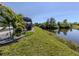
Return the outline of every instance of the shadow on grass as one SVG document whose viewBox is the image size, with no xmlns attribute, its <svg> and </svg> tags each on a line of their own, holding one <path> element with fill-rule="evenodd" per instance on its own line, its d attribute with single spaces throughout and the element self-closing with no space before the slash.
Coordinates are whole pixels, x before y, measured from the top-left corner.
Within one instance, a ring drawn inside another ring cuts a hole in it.
<svg viewBox="0 0 79 59">
<path fill-rule="evenodd" d="M 2 44 L 0 44 L 0 47 L 9 45 L 15 43 L 19 42 L 17 41 L 19 40 L 15 40 L 13 41 L 8 43 Z"/>
<path fill-rule="evenodd" d="M 27 36 L 27 37 L 32 35 L 34 33 L 32 32 L 27 32 L 27 33 L 20 37 L 16 39 L 11 39 L 12 41 L 4 43 L 5 44 L 1 43 L 3 44 L 0 44 L 0 47 L 9 45 L 15 43 L 16 43 L 22 38 Z M 6 40 L 8 39 L 3 39 Z"/>
</svg>

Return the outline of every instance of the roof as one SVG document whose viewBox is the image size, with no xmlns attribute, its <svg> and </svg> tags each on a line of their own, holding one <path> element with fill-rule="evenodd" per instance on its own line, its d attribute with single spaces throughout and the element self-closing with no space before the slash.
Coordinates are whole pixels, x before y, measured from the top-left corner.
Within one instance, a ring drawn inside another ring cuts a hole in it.
<svg viewBox="0 0 79 59">
<path fill-rule="evenodd" d="M 24 17 L 24 21 L 28 22 L 32 22 L 31 18 L 27 17 Z"/>
</svg>

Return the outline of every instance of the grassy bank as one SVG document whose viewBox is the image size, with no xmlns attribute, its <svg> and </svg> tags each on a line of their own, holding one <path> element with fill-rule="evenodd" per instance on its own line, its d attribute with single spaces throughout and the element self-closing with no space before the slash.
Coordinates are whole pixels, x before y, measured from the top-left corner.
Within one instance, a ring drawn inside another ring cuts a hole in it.
<svg viewBox="0 0 79 59">
<path fill-rule="evenodd" d="M 70 48 L 77 52 L 79 52 L 79 45 L 74 42 L 70 41 L 60 37 L 56 38 L 62 43 L 66 45 Z"/>
<path fill-rule="evenodd" d="M 40 56 L 38 55 L 45 56 L 43 55 L 52 56 L 54 55 L 57 56 L 59 55 L 64 56 L 62 55 L 66 56 L 70 56 L 75 55 L 73 56 L 78 55 L 79 55 L 79 53 L 69 48 L 68 45 L 65 44 L 58 40 L 59 38 L 53 33 L 51 33 L 47 31 L 41 29 L 37 27 L 33 28 L 35 29 L 35 32 L 28 32 L 25 37 L 19 40 L 17 41 L 19 42 L 9 44 L 5 46 L 1 46 L 0 49 L 0 55 L 21 55 L 25 56 L 23 55 L 29 56 L 36 55 Z"/>
<path fill-rule="evenodd" d="M 79 29 L 79 25 L 73 25 L 72 28 L 75 29 Z"/>
</svg>

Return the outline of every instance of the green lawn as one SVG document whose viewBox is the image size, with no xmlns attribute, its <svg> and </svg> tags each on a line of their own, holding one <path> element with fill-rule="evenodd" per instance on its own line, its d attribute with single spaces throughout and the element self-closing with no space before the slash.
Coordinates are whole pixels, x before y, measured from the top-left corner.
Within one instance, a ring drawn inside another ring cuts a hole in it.
<svg viewBox="0 0 79 59">
<path fill-rule="evenodd" d="M 73 25 L 73 27 L 71 28 L 75 29 L 79 29 L 79 25 Z"/>
<path fill-rule="evenodd" d="M 1 46 L 0 49 L 0 55 L 21 55 L 25 56 L 23 55 L 29 56 L 33 56 L 31 55 L 36 56 L 40 56 L 38 55 L 45 56 L 52 56 L 54 55 L 57 56 L 59 55 L 64 56 L 62 55 L 66 56 L 67 54 L 67 56 L 71 55 L 69 56 L 75 55 L 73 56 L 78 55 L 79 55 L 79 53 L 78 53 L 75 51 L 71 49 L 66 45 L 65 44 L 60 42 L 54 33 L 51 33 L 47 31 L 41 29 L 37 27 L 34 27 L 35 31 L 36 32 L 31 33 L 33 32 L 29 32 L 25 35 L 27 36 L 19 40 L 18 41 L 18 42 L 6 45 L 7 46 Z"/>
</svg>

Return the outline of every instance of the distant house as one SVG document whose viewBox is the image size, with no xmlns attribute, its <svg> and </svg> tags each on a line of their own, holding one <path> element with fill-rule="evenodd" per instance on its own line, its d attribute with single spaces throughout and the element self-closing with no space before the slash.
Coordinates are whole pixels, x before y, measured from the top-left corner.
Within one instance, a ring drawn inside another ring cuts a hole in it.
<svg viewBox="0 0 79 59">
<path fill-rule="evenodd" d="M 27 30 L 31 30 L 32 28 L 32 19 L 28 17 L 25 17 L 23 18 L 26 23 L 26 28 Z"/>
</svg>

